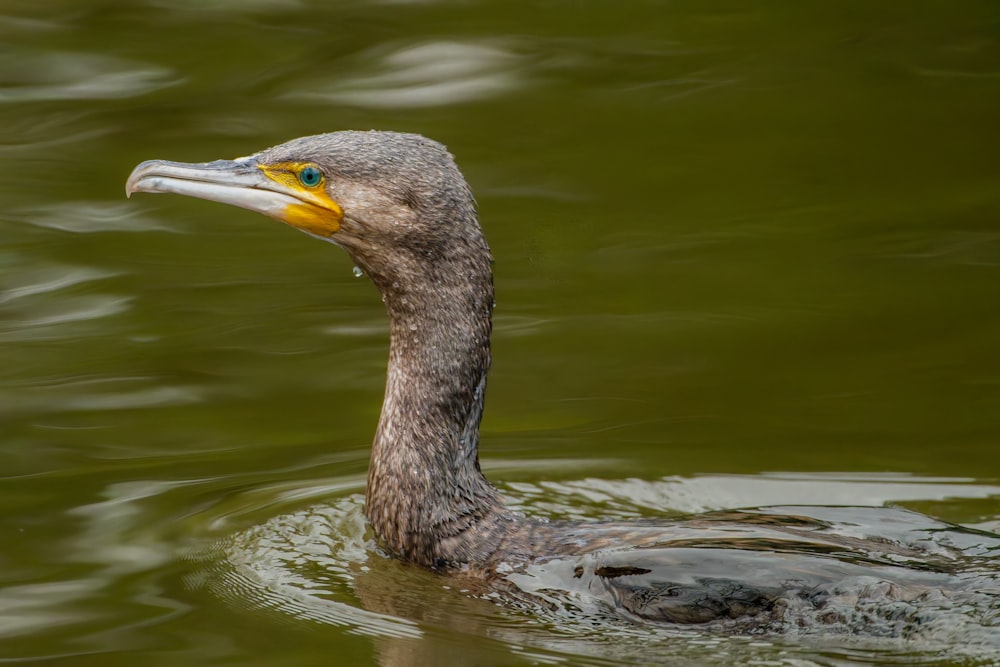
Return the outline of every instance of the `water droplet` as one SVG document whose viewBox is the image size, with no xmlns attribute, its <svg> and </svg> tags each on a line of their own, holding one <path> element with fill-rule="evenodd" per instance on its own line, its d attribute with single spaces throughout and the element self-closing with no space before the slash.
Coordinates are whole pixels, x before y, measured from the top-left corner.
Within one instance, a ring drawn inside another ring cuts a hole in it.
<svg viewBox="0 0 1000 667">
<path fill-rule="evenodd" d="M 411 331 L 417 331 L 418 328 L 416 324 L 411 324 L 409 327 Z"/>
<path fill-rule="evenodd" d="M 360 278 L 364 276 L 364 272 L 363 271 L 360 267 L 356 266 L 354 266 L 352 270 L 353 274 L 356 278 Z"/>
</svg>

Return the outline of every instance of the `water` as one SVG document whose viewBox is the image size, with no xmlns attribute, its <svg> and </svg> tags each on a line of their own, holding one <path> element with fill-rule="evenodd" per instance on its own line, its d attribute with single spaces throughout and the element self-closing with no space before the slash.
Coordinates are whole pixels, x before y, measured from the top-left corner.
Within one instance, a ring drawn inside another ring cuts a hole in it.
<svg viewBox="0 0 1000 667">
<path fill-rule="evenodd" d="M 330 659 L 395 664 L 679 661 L 820 664 L 959 660 L 962 635 L 932 644 L 881 644 L 797 637 L 737 637 L 609 624 L 588 629 L 388 561 L 366 546 L 358 501 L 382 388 L 388 330 L 377 294 L 336 249 L 243 211 L 171 197 L 123 199 L 124 178 L 143 159 L 207 160 L 246 154 L 294 136 L 341 128 L 414 130 L 448 143 L 474 188 L 496 261 L 498 302 L 493 369 L 483 435 L 484 467 L 520 509 L 555 518 L 627 518 L 781 504 L 898 505 L 963 525 L 993 530 L 1000 526 L 1000 229 L 1000 134 L 1000 14 L 992 2 L 862 2 L 613 4 L 177 2 L 2 4 L 0 11 L 0 330 L 0 659 L 68 664 L 328 664 Z M 628 647 L 657 645 L 662 632 L 677 653 L 652 655 Z M 250 546 L 273 542 L 270 560 Z M 298 553 L 297 570 L 278 566 Z"/>
<path fill-rule="evenodd" d="M 881 508 L 774 508 L 768 511 L 784 525 L 767 527 L 764 512 L 744 513 L 744 520 L 760 521 L 734 530 L 734 515 L 720 516 L 696 528 L 655 529 L 675 546 L 554 559 L 511 572 L 501 586 L 485 586 L 481 581 L 419 573 L 377 553 L 366 536 L 362 495 L 353 493 L 334 503 L 323 502 L 274 517 L 215 544 L 197 581 L 238 607 L 250 607 L 262 615 L 290 616 L 305 622 L 338 626 L 348 633 L 373 637 L 378 651 L 404 650 L 391 664 L 425 664 L 446 659 L 439 646 L 421 647 L 419 655 L 407 655 L 404 647 L 429 633 L 452 632 L 470 638 L 500 634 L 509 648 L 529 648 L 539 662 L 562 659 L 607 661 L 627 655 L 630 662 L 683 664 L 762 660 L 767 664 L 811 664 L 817 650 L 842 655 L 861 651 L 872 661 L 934 662 L 943 656 L 987 662 L 1000 651 L 996 597 L 1000 592 L 1000 575 L 995 566 L 1000 536 L 958 529 L 911 512 Z M 724 599 L 736 599 L 730 585 L 741 581 L 758 590 L 793 589 L 791 595 L 779 598 L 780 613 L 765 611 L 706 626 L 646 624 L 642 594 L 669 586 L 673 594 L 653 597 L 661 609 L 685 618 L 710 610 L 704 591 L 722 583 Z M 886 554 L 848 551 L 851 538 L 878 536 Z M 807 529 L 776 554 L 763 547 L 788 538 L 795 523 Z M 571 498 L 549 493 L 547 497 L 572 509 Z M 737 547 L 758 540 L 757 551 Z M 506 663 L 495 655 L 479 661 Z M 363 612 L 349 605 L 360 600 Z"/>
</svg>

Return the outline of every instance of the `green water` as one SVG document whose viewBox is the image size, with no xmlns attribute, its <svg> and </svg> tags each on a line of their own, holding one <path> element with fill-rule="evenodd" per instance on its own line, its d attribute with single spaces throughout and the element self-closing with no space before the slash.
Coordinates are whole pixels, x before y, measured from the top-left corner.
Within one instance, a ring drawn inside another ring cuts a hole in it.
<svg viewBox="0 0 1000 667">
<path fill-rule="evenodd" d="M 383 387 L 387 329 L 379 297 L 339 250 L 245 211 L 172 197 L 123 197 L 124 180 L 136 162 L 151 158 L 199 161 L 243 155 L 295 136 L 344 128 L 414 130 L 448 144 L 477 194 L 482 221 L 496 259 L 497 323 L 482 446 L 484 467 L 524 504 L 551 515 L 651 515 L 773 503 L 900 504 L 952 521 L 996 530 L 1000 515 L 1000 8 L 995 2 L 312 2 L 307 0 L 96 2 L 0 2 L 0 466 L 0 659 L 70 665 L 319 664 L 342 661 L 420 664 L 611 660 L 591 639 L 564 640 L 556 627 L 525 631 L 534 621 L 443 590 L 440 579 L 390 563 L 373 561 L 384 599 L 403 589 L 427 595 L 391 611 L 407 631 L 382 633 L 358 619 L 376 595 L 359 589 L 337 592 L 347 616 L 328 623 L 261 611 L 199 578 L 208 545 L 328 498 L 347 502 L 360 492 Z M 815 665 L 867 660 L 864 653 L 812 651 L 789 643 L 766 656 L 780 664 L 788 650 Z M 740 662 L 742 643 L 706 648 L 705 661 Z"/>
</svg>

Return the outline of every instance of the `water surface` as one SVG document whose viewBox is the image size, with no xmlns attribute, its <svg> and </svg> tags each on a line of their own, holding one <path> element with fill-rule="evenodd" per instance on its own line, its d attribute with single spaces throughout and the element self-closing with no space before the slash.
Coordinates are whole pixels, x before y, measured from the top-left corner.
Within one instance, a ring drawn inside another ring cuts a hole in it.
<svg viewBox="0 0 1000 667">
<path fill-rule="evenodd" d="M 671 657 L 619 648 L 653 643 L 642 627 L 592 633 L 449 587 L 448 582 L 380 558 L 366 546 L 358 501 L 384 378 L 387 329 L 378 295 L 337 249 L 241 210 L 169 197 L 123 199 L 124 179 L 142 159 L 205 160 L 242 155 L 295 136 L 344 128 L 417 131 L 449 144 L 474 188 L 496 261 L 498 302 L 493 371 L 483 430 L 483 464 L 519 508 L 551 517 L 628 518 L 776 504 L 899 505 L 964 525 L 994 530 L 1000 525 L 1000 138 L 1000 12 L 992 2 L 605 3 L 216 1 L 78 2 L 0 3 L 0 494 L 0 659 L 68 664 L 328 664 L 330 658 L 387 664 L 644 662 Z M 948 646 L 881 646 L 775 637 L 736 639 L 677 629 L 677 655 L 707 663 L 837 664 L 950 660 Z M 258 531 L 302 545 L 311 577 L 263 583 L 288 594 L 267 607 L 252 590 L 218 584 L 226 546 Z M 336 609 L 322 617 L 287 611 L 303 583 Z"/>
</svg>

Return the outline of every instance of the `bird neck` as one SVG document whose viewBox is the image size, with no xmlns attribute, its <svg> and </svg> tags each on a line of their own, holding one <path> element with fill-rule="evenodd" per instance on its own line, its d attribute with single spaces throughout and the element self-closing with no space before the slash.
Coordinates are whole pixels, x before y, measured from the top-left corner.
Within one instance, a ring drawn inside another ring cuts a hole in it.
<svg viewBox="0 0 1000 667">
<path fill-rule="evenodd" d="M 487 536 L 496 532 L 489 524 L 504 512 L 502 500 L 481 472 L 478 457 L 479 428 L 490 361 L 493 291 L 490 254 L 483 240 L 481 258 L 445 255 L 419 269 L 423 276 L 372 276 L 383 295 L 390 321 L 391 338 L 385 398 L 373 446 L 366 495 L 366 514 L 379 538 L 396 556 L 434 568 L 451 568 L 482 559 L 493 541 Z"/>
</svg>

